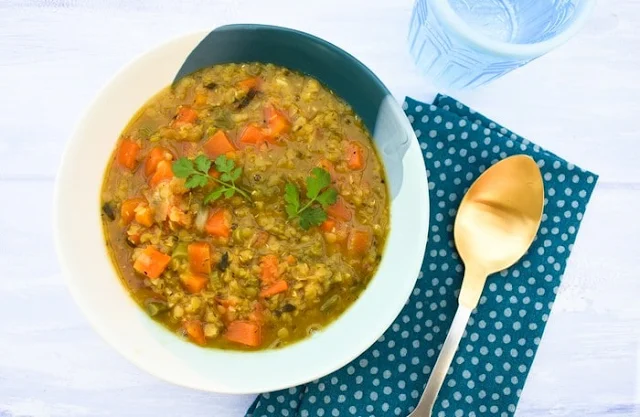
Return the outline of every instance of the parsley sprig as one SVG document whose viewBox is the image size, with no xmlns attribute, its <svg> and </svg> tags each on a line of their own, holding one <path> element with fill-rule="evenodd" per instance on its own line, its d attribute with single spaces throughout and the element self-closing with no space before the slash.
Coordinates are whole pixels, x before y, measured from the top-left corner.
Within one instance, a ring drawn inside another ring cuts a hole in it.
<svg viewBox="0 0 640 417">
<path fill-rule="evenodd" d="M 231 198 L 236 192 L 241 195 L 250 202 L 251 198 L 247 191 L 236 185 L 236 182 L 242 174 L 242 167 L 235 167 L 235 162 L 229 159 L 224 155 L 218 156 L 214 162 L 202 154 L 192 160 L 185 157 L 180 158 L 173 163 L 172 168 L 175 176 L 179 178 L 186 178 L 185 187 L 189 189 L 204 187 L 212 181 L 220 185 L 206 196 L 204 200 L 205 204 L 215 201 L 222 197 Z M 219 179 L 208 174 L 212 164 L 214 164 L 217 171 L 221 173 Z"/>
<path fill-rule="evenodd" d="M 327 215 L 324 209 L 336 202 L 337 198 L 337 191 L 330 187 L 331 181 L 330 175 L 325 169 L 315 167 L 306 180 L 306 196 L 308 200 L 303 206 L 301 202 L 299 189 L 293 183 L 287 183 L 285 187 L 285 193 L 284 197 L 286 204 L 285 209 L 289 219 L 299 219 L 299 224 L 304 230 L 308 230 L 312 226 L 317 226 L 323 223 L 327 219 Z"/>
</svg>

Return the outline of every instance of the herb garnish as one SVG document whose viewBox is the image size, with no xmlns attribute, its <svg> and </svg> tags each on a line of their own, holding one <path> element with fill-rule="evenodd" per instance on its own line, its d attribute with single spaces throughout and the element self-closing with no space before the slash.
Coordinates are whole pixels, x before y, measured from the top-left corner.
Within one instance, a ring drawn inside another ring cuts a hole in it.
<svg viewBox="0 0 640 417">
<path fill-rule="evenodd" d="M 285 209 L 289 219 L 294 219 L 298 218 L 300 227 L 307 230 L 312 226 L 317 226 L 323 223 L 327 218 L 327 213 L 323 210 L 337 201 L 337 192 L 334 188 L 330 188 L 331 180 L 330 174 L 326 170 L 317 167 L 312 170 L 311 175 L 307 177 L 306 182 L 307 189 L 306 196 L 309 200 L 301 206 L 300 193 L 297 187 L 290 183 L 286 183 L 284 199 L 287 203 Z"/>
<path fill-rule="evenodd" d="M 204 198 L 204 203 L 207 204 L 216 200 L 223 196 L 230 199 L 236 192 L 241 195 L 247 200 L 251 200 L 250 194 L 234 183 L 242 174 L 242 167 L 235 167 L 235 162 L 229 159 L 224 155 L 217 156 L 215 163 L 204 155 L 200 155 L 193 160 L 183 157 L 175 161 L 172 166 L 175 177 L 186 179 L 185 187 L 189 189 L 204 187 L 212 181 L 220 185 Z M 218 179 L 208 174 L 212 164 L 214 163 L 217 171 L 221 174 Z"/>
</svg>

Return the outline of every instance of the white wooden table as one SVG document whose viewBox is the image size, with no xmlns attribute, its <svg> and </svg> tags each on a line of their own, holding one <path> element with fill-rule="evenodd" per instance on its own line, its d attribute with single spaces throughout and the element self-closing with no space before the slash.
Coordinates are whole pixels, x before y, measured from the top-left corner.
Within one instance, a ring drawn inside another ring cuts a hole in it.
<svg viewBox="0 0 640 417">
<path fill-rule="evenodd" d="M 53 184 L 62 149 L 76 120 L 91 99 L 117 69 L 148 48 L 185 32 L 236 22 L 255 22 L 285 25 L 317 34 L 353 53 L 379 75 L 399 99 L 408 93 L 419 99 L 430 99 L 435 91 L 414 72 L 405 43 L 412 0 L 251 1 L 247 0 L 156 0 L 143 3 L 125 0 L 0 0 L 0 332 L 0 416 L 241 417 L 253 397 L 216 395 L 175 387 L 146 375 L 118 355 L 90 328 L 65 288 L 53 247 L 51 221 Z M 572 42 L 485 88 L 457 97 L 526 137 L 572 161 L 602 175 L 584 221 L 562 288 L 517 412 L 517 417 L 552 416 L 640 416 L 640 270 L 638 264 L 640 221 L 640 3 L 636 0 L 601 0 L 587 28 Z"/>
</svg>

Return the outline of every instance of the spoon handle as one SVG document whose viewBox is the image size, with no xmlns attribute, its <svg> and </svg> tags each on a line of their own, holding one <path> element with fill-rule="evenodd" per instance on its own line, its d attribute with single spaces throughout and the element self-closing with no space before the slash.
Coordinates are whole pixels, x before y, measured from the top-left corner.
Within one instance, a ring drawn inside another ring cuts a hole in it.
<svg viewBox="0 0 640 417">
<path fill-rule="evenodd" d="M 463 305 L 459 305 L 444 344 L 440 352 L 435 365 L 431 373 L 425 389 L 416 408 L 410 415 L 410 417 L 430 417 L 438 394 L 446 377 L 448 371 L 456 352 L 470 316 L 472 309 Z"/>
</svg>

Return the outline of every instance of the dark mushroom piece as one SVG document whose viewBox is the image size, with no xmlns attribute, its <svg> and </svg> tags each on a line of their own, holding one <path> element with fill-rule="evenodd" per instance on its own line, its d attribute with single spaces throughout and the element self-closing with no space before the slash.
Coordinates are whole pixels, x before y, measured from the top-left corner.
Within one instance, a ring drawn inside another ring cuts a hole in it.
<svg viewBox="0 0 640 417">
<path fill-rule="evenodd" d="M 105 216 L 111 221 L 115 221 L 115 214 L 111 205 L 109 202 L 105 202 L 102 206 L 102 211 Z"/>
</svg>

